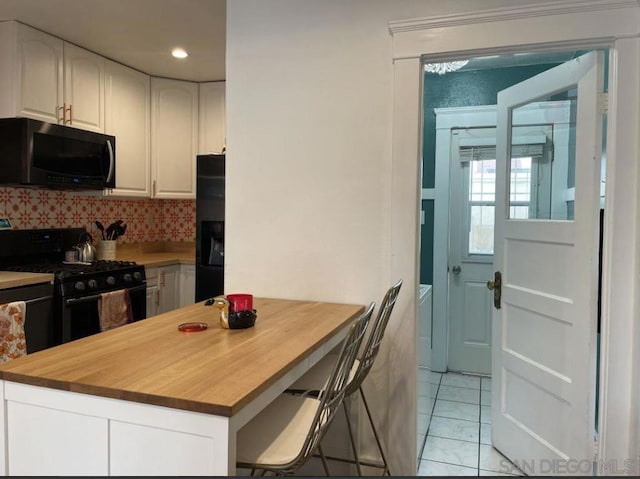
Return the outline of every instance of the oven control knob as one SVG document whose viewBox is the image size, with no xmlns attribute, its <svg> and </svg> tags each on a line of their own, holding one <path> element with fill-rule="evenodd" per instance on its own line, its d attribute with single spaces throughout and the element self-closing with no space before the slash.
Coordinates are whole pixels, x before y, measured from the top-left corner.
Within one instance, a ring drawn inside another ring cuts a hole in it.
<svg viewBox="0 0 640 479">
<path fill-rule="evenodd" d="M 114 277 L 112 276 L 108 276 L 106 279 L 106 283 L 110 286 L 114 286 L 116 283 L 116 281 Z"/>
<path fill-rule="evenodd" d="M 130 283 L 132 281 L 132 277 L 131 274 L 127 273 L 123 275 L 123 279 L 125 283 Z"/>
<path fill-rule="evenodd" d="M 141 273 L 139 272 L 134 272 L 133 274 L 133 278 L 136 282 L 141 281 L 142 277 Z"/>
<path fill-rule="evenodd" d="M 98 285 L 97 281 L 95 279 L 91 279 L 87 281 L 87 286 L 91 289 L 96 289 Z"/>
<path fill-rule="evenodd" d="M 74 288 L 77 291 L 84 291 L 85 289 L 85 283 L 81 281 L 79 281 L 75 283 Z"/>
</svg>

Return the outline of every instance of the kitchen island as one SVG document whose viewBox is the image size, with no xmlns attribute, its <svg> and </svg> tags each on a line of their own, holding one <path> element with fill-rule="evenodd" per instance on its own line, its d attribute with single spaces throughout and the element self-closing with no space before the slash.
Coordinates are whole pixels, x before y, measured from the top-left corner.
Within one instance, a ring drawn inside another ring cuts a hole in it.
<svg viewBox="0 0 640 479">
<path fill-rule="evenodd" d="M 4 433 L 0 435 L 0 472 L 11 475 L 235 475 L 235 439 L 237 431 L 342 340 L 350 323 L 364 310 L 364 306 L 261 298 L 254 298 L 258 318 L 253 329 L 225 330 L 219 326 L 218 310 L 199 303 L 46 350 L 0 365 L 0 393 L 3 401 L 0 418 Z M 205 331 L 186 333 L 178 331 L 178 325 L 187 322 L 205 322 L 209 327 Z"/>
</svg>

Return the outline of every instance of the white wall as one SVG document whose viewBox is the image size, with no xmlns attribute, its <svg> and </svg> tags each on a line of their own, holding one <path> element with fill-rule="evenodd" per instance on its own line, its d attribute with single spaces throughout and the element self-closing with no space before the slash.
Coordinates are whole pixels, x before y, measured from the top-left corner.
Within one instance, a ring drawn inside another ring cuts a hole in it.
<svg viewBox="0 0 640 479">
<path fill-rule="evenodd" d="M 379 303 L 386 289 L 398 278 L 391 277 L 391 158 L 393 78 L 391 42 L 388 21 L 531 3 L 523 0 L 334 0 L 232 0 L 227 7 L 227 167 L 226 292 L 245 290 L 257 295 L 366 304 L 373 300 Z M 415 439 L 415 381 L 403 382 L 403 390 L 387 391 L 387 359 L 383 353 L 370 387 L 381 423 L 388 408 L 393 421 L 394 446 L 392 474 L 415 474 L 415 446 L 404 447 Z M 416 303 L 417 278 L 403 278 L 402 304 Z M 417 367 L 413 350 L 413 362 L 395 366 L 410 377 Z M 400 326 L 415 334 L 415 305 L 411 323 Z M 417 259 L 417 250 L 397 252 Z"/>
</svg>

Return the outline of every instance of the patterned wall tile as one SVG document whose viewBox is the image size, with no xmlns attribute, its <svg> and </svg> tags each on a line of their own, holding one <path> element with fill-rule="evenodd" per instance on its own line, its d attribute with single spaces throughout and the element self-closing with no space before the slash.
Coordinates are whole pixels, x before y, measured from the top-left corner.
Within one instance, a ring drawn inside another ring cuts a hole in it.
<svg viewBox="0 0 640 479">
<path fill-rule="evenodd" d="M 195 200 L 171 200 L 129 199 L 89 196 L 76 192 L 25 188 L 0 187 L 0 217 L 8 217 L 15 229 L 84 227 L 96 238 L 100 238 L 100 232 L 95 223 L 98 219 L 105 227 L 120 218 L 127 226 L 126 234 L 118 239 L 124 243 L 130 243 L 152 241 L 195 241 Z"/>
</svg>

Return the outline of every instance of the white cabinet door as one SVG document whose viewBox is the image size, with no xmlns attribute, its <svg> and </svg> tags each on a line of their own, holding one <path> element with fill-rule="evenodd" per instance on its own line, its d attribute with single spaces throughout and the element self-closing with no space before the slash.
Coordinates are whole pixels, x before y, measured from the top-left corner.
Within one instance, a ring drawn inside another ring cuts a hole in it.
<svg viewBox="0 0 640 479">
<path fill-rule="evenodd" d="M 212 451 L 216 450 L 219 445 L 213 438 L 172 430 L 170 426 L 163 428 L 111 420 L 109 433 L 110 475 L 117 476 L 182 476 L 215 475 L 216 471 L 212 455 Z"/>
<path fill-rule="evenodd" d="M 0 115 L 5 117 L 12 116 L 21 116 L 52 123 L 62 124 L 99 132 L 104 132 L 104 58 L 57 38 L 17 22 L 10 21 L 0 23 L 0 38 L 2 42 L 0 49 L 0 83 L 3 98 L 0 102 Z M 12 72 L 13 78 L 9 81 L 10 75 L 6 72 Z"/>
<path fill-rule="evenodd" d="M 198 131 L 198 84 L 191 82 L 152 78 L 151 83 L 152 101 L 151 105 L 152 119 L 151 146 L 153 187 L 152 196 L 158 198 L 195 199 L 195 177 Z"/>
<path fill-rule="evenodd" d="M 100 56 L 69 43 L 64 42 L 64 97 L 67 110 L 65 120 L 67 125 L 91 131 L 104 132 L 104 81 L 105 59 Z"/>
<path fill-rule="evenodd" d="M 179 308 L 180 302 L 180 269 L 179 265 L 166 266 L 150 268 L 146 267 L 145 272 L 147 283 L 147 317 L 150 317 Z"/>
<path fill-rule="evenodd" d="M 173 310 L 178 308 L 179 304 L 179 291 L 180 270 L 178 265 L 173 266 L 168 266 L 160 268 L 159 280 L 160 294 L 160 298 L 159 313 L 162 313 Z"/>
<path fill-rule="evenodd" d="M 195 303 L 195 265 L 180 265 L 180 308 Z"/>
<path fill-rule="evenodd" d="M 225 82 L 208 82 L 199 84 L 199 101 L 200 105 L 199 126 L 199 154 L 221 153 L 225 147 L 226 139 Z"/>
<path fill-rule="evenodd" d="M 598 250 L 600 167 L 602 148 L 602 113 L 598 108 L 598 100 L 603 88 L 603 52 L 594 51 L 553 68 L 498 93 L 495 235 L 494 265 L 496 273 L 495 296 L 493 336 L 494 341 L 492 411 L 492 444 L 514 462 L 533 464 L 538 475 L 542 464 L 580 464 L 593 459 L 596 394 L 596 339 L 598 286 Z M 564 209 L 532 207 L 535 190 L 539 184 L 534 173 L 533 159 L 514 154 L 513 142 L 518 128 L 513 119 L 521 112 L 537 109 L 559 98 L 567 98 L 574 122 L 570 149 L 575 152 L 575 162 L 554 161 L 550 177 L 572 178 L 573 186 L 566 181 L 548 190 L 546 204 L 552 204 L 555 197 L 567 202 Z M 575 196 L 570 201 L 566 193 L 568 187 L 575 187 Z M 521 176 L 527 188 L 518 188 Z"/>
<path fill-rule="evenodd" d="M 57 124 L 62 117 L 63 97 L 63 41 L 59 39 L 21 24 L 13 22 L 7 26 L 9 30 L 13 29 L 16 40 L 16 47 L 15 61 L 14 65 L 2 65 L 2 68 L 13 68 L 15 79 L 13 94 L 15 104 L 13 115 L 26 117 Z"/>
<path fill-rule="evenodd" d="M 146 316 L 148 318 L 155 316 L 159 313 L 158 309 L 159 309 L 160 300 L 159 293 L 160 295 L 159 286 L 159 268 L 151 268 L 145 267 L 145 273 L 147 284 L 146 307 L 147 307 Z"/>
<path fill-rule="evenodd" d="M 116 156 L 117 160 L 116 175 L 116 188 L 108 191 L 108 195 L 150 197 L 150 76 L 111 61 L 107 61 L 106 66 L 105 97 L 105 133 L 116 136 Z"/>
<path fill-rule="evenodd" d="M 44 476 L 51 475 L 69 476 L 82 475 L 101 476 L 109 474 L 108 419 L 102 418 L 14 401 L 6 401 L 6 423 L 7 465 L 5 473 L 11 476 Z"/>
</svg>

